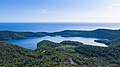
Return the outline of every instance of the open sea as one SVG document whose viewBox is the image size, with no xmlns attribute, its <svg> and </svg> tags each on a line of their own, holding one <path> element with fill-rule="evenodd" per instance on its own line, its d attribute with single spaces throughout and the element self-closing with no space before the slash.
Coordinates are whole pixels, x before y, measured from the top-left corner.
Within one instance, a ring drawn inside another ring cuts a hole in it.
<svg viewBox="0 0 120 67">
<path fill-rule="evenodd" d="M 113 29 L 120 29 L 120 23 L 19 23 L 15 22 L 17 23 L 0 23 L 0 30 L 4 30 L 19 31 L 23 31 L 27 32 L 25 31 L 38 32 L 56 32 L 64 30 L 92 30 L 100 28 Z"/>
</svg>

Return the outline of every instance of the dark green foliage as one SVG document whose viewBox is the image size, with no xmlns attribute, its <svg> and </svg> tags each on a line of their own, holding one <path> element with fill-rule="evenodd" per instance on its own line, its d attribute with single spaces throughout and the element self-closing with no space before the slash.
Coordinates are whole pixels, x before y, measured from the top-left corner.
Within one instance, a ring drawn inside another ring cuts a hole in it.
<svg viewBox="0 0 120 67">
<path fill-rule="evenodd" d="M 80 46 L 76 48 L 75 49 L 75 50 L 83 55 L 93 57 L 109 57 L 120 58 L 120 46 L 118 47 L 113 47 L 115 48 L 111 47 L 99 47 L 95 46 L 83 45 L 84 46 Z"/>
<path fill-rule="evenodd" d="M 47 40 L 43 40 L 37 44 L 38 48 L 39 49 L 34 50 L 30 50 L 14 45 L 4 42 L 1 41 L 0 44 L 0 66 L 3 67 L 119 67 L 120 63 L 120 46 L 115 47 L 100 47 L 85 45 L 74 45 L 77 47 L 72 46 L 72 44 L 75 44 L 72 41 L 68 42 L 67 45 L 61 44 L 53 42 Z M 68 48 L 68 47 L 72 47 L 73 48 Z M 70 43 L 70 46 L 67 46 L 69 45 Z M 64 40 L 63 42 L 65 42 Z"/>
<path fill-rule="evenodd" d="M 96 29 L 98 30 L 88 31 L 74 30 L 66 30 L 64 31 L 51 33 L 50 36 L 61 35 L 59 36 L 68 37 L 90 37 L 99 38 L 112 39 L 116 39 L 120 38 L 120 30 L 116 30 L 102 29 Z"/>
<path fill-rule="evenodd" d="M 30 37 L 41 37 L 46 36 L 47 33 L 43 32 L 36 32 L 38 33 L 30 32 L 21 32 L 7 31 L 0 31 L 0 40 L 5 40 L 18 39 L 24 39 Z"/>
<path fill-rule="evenodd" d="M 18 34 L 11 31 L 0 31 L 0 40 L 4 40 L 17 39 L 22 39 L 26 38 L 26 37 Z"/>
<path fill-rule="evenodd" d="M 19 34 L 23 36 L 30 37 L 41 37 L 46 36 L 47 33 L 43 32 L 35 32 L 37 33 L 33 32 L 17 32 L 15 33 Z"/>
<path fill-rule="evenodd" d="M 102 43 L 108 45 L 108 46 L 119 46 L 119 43 L 120 43 L 120 39 L 118 38 L 118 39 L 112 39 L 112 40 L 94 40 L 95 42 Z M 118 43 L 118 44 L 117 43 Z M 117 45 L 116 44 L 117 44 Z"/>
<path fill-rule="evenodd" d="M 51 47 L 49 48 L 56 47 L 60 44 L 50 41 L 46 40 L 44 40 L 40 42 L 37 44 L 37 49 L 40 49 L 45 47 L 45 49 L 48 49 L 46 47 Z"/>
<path fill-rule="evenodd" d="M 76 41 L 64 41 L 59 44 L 69 45 L 78 46 L 79 45 L 83 45 L 83 43 Z"/>
<path fill-rule="evenodd" d="M 120 38 L 120 30 L 116 30 L 102 29 L 96 29 L 98 30 L 88 31 L 74 30 L 66 30 L 59 32 L 50 33 L 44 32 L 21 32 L 7 31 L 0 31 L 0 39 L 3 40 L 17 39 L 21 39 L 31 37 L 36 37 L 51 36 L 56 36 L 71 37 L 88 37 L 99 38 L 103 38 L 113 40 L 111 39 L 116 39 Z"/>
<path fill-rule="evenodd" d="M 106 45 L 111 45 L 113 43 L 109 40 L 94 40 L 95 42 L 102 43 Z"/>
<path fill-rule="evenodd" d="M 120 65 L 120 30 L 115 30 L 101 29 L 97 29 L 99 30 L 87 31 L 77 31 L 67 30 L 59 32 L 52 33 L 42 32 L 22 32 L 4 31 L 0 31 L 0 40 L 20 39 L 31 37 L 41 37 L 49 35 L 52 36 L 56 36 L 58 35 L 66 37 L 88 37 L 105 38 L 110 40 L 96 40 L 96 42 L 104 43 L 110 46 L 106 47 L 102 47 L 85 45 L 83 43 L 74 41 L 64 41 L 60 43 L 50 42 L 52 41 L 44 40 L 42 41 L 37 44 L 37 49 L 33 50 L 29 50 L 18 46 L 1 41 L 0 42 L 0 67 L 119 67 Z"/>
</svg>

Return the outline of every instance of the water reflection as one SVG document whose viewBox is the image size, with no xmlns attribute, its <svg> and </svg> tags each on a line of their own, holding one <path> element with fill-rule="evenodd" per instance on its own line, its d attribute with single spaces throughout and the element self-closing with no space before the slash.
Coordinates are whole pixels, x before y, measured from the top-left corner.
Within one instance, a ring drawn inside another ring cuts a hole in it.
<svg viewBox="0 0 120 67">
<path fill-rule="evenodd" d="M 97 40 L 97 38 L 90 38 L 76 37 L 63 37 L 59 36 L 53 37 L 48 36 L 44 37 L 41 37 L 37 38 L 39 37 L 35 38 L 31 38 L 19 40 L 11 40 L 7 41 L 7 42 L 18 45 L 19 46 L 30 49 L 36 49 L 37 47 L 36 48 L 37 45 L 36 44 L 41 41 L 44 40 L 48 40 L 56 42 L 58 42 L 58 43 L 65 40 L 77 41 L 81 42 L 85 44 L 97 46 L 102 46 L 107 47 L 105 44 L 99 43 L 94 42 L 94 40 Z"/>
</svg>

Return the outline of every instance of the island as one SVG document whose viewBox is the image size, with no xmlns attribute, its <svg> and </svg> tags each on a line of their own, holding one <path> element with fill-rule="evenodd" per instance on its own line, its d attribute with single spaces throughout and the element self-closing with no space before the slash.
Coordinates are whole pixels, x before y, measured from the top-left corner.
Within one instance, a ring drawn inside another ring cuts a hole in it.
<svg viewBox="0 0 120 67">
<path fill-rule="evenodd" d="M 77 30 L 66 30 L 58 32 L 51 32 L 53 33 L 45 32 L 22 32 L 8 31 L 0 31 L 0 40 L 5 40 L 18 39 L 22 39 L 30 37 L 38 37 L 51 36 L 55 36 L 70 37 L 86 37 L 90 38 L 88 37 L 93 38 L 102 38 L 112 40 L 112 39 L 116 39 L 120 38 L 120 30 L 116 30 L 104 29 L 98 29 L 89 31 Z"/>
<path fill-rule="evenodd" d="M 3 67 L 119 67 L 120 65 L 120 30 L 99 29 L 98 29 L 97 30 L 87 31 L 68 30 L 57 32 L 50 33 L 46 32 L 23 32 L 5 31 L 0 31 L 0 66 Z M 48 40 L 44 40 L 37 43 L 37 48 L 34 50 L 27 49 L 16 45 L 5 42 L 4 40 L 19 39 L 23 39 L 31 37 L 43 37 L 45 36 L 54 36 L 73 37 L 86 37 L 105 38 L 105 40 L 96 40 L 94 41 L 104 43 L 109 46 L 108 47 L 104 47 L 96 46 L 86 45 L 80 42 L 74 41 L 63 41 L 59 43 L 53 42 Z"/>
</svg>

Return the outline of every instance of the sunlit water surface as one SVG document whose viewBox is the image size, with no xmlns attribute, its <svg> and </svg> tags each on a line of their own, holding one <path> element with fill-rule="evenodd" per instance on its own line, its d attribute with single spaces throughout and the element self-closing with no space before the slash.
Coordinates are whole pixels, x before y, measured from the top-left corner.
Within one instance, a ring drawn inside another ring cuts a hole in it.
<svg viewBox="0 0 120 67">
<path fill-rule="evenodd" d="M 53 41 L 58 43 L 66 40 L 74 41 L 78 41 L 88 45 L 99 46 L 108 47 L 104 44 L 95 42 L 93 41 L 98 39 L 96 38 L 90 38 L 76 37 L 66 37 L 56 36 L 54 37 L 47 36 L 43 37 L 31 38 L 19 40 L 11 40 L 7 41 L 7 42 L 20 46 L 25 48 L 32 49 L 32 50 L 37 48 L 37 43 L 43 40 L 48 40 Z"/>
</svg>

